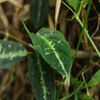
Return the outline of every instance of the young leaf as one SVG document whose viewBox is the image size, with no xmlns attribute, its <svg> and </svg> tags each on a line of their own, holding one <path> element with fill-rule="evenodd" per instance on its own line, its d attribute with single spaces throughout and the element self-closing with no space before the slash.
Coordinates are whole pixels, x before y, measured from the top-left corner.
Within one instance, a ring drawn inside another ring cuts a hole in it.
<svg viewBox="0 0 100 100">
<path fill-rule="evenodd" d="M 48 0 L 31 0 L 30 3 L 30 17 L 33 24 L 36 29 L 40 28 L 46 19 L 48 13 L 49 7 Z"/>
<path fill-rule="evenodd" d="M 46 62 L 50 64 L 52 68 L 56 69 L 57 71 L 63 75 L 68 79 L 68 83 L 70 83 L 70 71 L 72 64 L 72 58 L 71 51 L 69 45 L 66 40 L 65 40 L 63 35 L 58 31 L 53 31 L 49 29 L 45 28 L 43 28 L 39 30 L 35 36 L 35 34 L 31 34 L 31 36 L 30 37 L 33 43 L 35 48 L 41 55 L 45 60 Z"/>
<path fill-rule="evenodd" d="M 92 78 L 87 84 L 88 88 L 89 86 L 98 85 L 96 84 L 100 83 L 100 70 L 98 70 Z"/>
<path fill-rule="evenodd" d="M 51 65 L 48 65 L 40 55 L 36 52 L 32 54 L 31 53 L 30 59 L 29 57 L 28 64 L 29 76 L 31 83 L 32 87 L 32 91 L 33 90 L 37 100 L 54 100 L 55 94 L 55 89 L 56 91 L 55 86 L 54 71 L 50 66 Z"/>
<path fill-rule="evenodd" d="M 0 40 L 0 68 L 8 68 L 14 65 L 15 64 L 16 64 L 22 61 L 25 57 L 27 53 L 27 52 L 25 48 L 22 44 L 10 41 L 6 40 L 7 41 Z"/>
<path fill-rule="evenodd" d="M 67 1 L 69 5 L 73 7 L 75 11 L 77 11 L 79 6 L 81 2 L 81 0 L 68 0 L 70 1 L 66 0 Z"/>
</svg>

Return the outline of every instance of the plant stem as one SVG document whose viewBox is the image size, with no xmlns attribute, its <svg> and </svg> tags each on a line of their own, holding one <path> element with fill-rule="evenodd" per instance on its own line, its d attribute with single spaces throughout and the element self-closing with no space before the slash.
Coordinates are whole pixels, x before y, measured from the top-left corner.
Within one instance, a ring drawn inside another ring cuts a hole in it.
<svg viewBox="0 0 100 100">
<path fill-rule="evenodd" d="M 99 51 L 91 38 L 88 33 L 87 30 L 85 28 L 88 17 L 92 3 L 92 0 L 90 0 L 89 4 L 87 9 L 87 13 L 84 21 L 84 25 L 80 19 L 79 16 L 82 6 L 83 6 L 84 2 L 81 3 L 80 9 L 78 10 L 78 13 L 76 15 L 75 12 L 66 4 L 63 1 L 62 2 L 65 6 L 67 6 L 73 13 L 74 14 L 76 19 L 79 23 L 82 28 L 82 30 L 79 37 L 79 42 L 78 43 L 75 54 L 74 53 L 73 62 L 72 63 L 73 63 L 76 57 L 76 55 L 79 48 L 82 38 L 83 33 L 85 32 L 87 36 L 95 50 L 100 58 L 100 54 Z M 67 98 L 68 96 L 67 97 L 60 100 L 66 100 L 66 98 L 69 99 Z M 77 15 L 78 14 L 78 15 Z M 73 92 L 74 93 L 74 92 Z M 59 93 L 58 93 L 59 94 Z M 58 99 L 57 100 L 58 100 Z"/>
<path fill-rule="evenodd" d="M 59 100 L 59 97 L 63 87 L 64 83 L 66 79 L 66 78 L 65 76 L 61 82 L 60 81 L 60 86 L 56 96 L 56 100 Z"/>
<path fill-rule="evenodd" d="M 90 40 L 92 40 L 90 36 L 88 34 L 85 28 L 87 21 L 90 10 L 92 4 L 92 0 L 91 1 L 91 3 L 90 1 L 87 9 L 87 13 L 84 21 L 84 24 L 82 23 L 78 16 L 75 17 L 76 19 L 80 24 L 82 28 L 81 32 L 79 36 L 79 40 L 76 48 L 76 51 L 73 58 L 73 63 L 76 57 L 77 52 L 81 43 L 82 37 L 82 36 L 84 33 L 85 31 L 86 35 L 88 35 L 89 40 L 91 41 L 93 45 L 94 45 L 93 41 Z M 82 2 L 82 4 L 83 4 L 83 3 Z"/>
<path fill-rule="evenodd" d="M 70 94 L 69 94 L 61 99 L 59 100 L 68 100 L 68 98 L 72 97 L 72 95 L 76 94 L 81 88 L 83 86 L 84 82 L 82 82 L 77 89 L 76 89 Z"/>
<path fill-rule="evenodd" d="M 100 58 L 100 53 L 98 49 L 89 35 L 87 30 L 84 28 L 84 31 L 86 34 L 91 43 L 98 55 Z M 81 26 L 82 28 L 83 26 L 83 24 L 79 18 L 76 18 Z"/>
<path fill-rule="evenodd" d="M 71 10 L 74 15 L 76 19 L 77 20 L 84 31 L 92 45 L 100 58 L 100 53 L 98 49 L 89 35 L 88 30 L 87 32 L 86 28 L 82 27 L 84 26 L 82 22 L 79 17 L 80 16 L 76 16 L 78 15 L 66 4 L 62 1 L 62 2 L 65 6 Z M 92 1 L 93 0 L 90 0 L 88 8 L 89 7 L 91 7 Z M 87 11 L 88 11 L 88 10 L 87 9 Z M 74 61 L 74 60 L 73 59 L 73 61 Z"/>
<path fill-rule="evenodd" d="M 85 84 L 86 89 L 87 93 L 87 95 L 90 95 L 89 92 L 87 84 L 85 80 L 84 73 L 82 73 L 82 77 Z"/>
<path fill-rule="evenodd" d="M 77 16 L 79 16 L 83 7 L 85 1 L 83 0 L 81 0 L 80 5 L 77 12 Z"/>
<path fill-rule="evenodd" d="M 35 50 L 35 49 L 32 44 L 30 44 L 16 37 L 11 34 L 9 34 L 9 38 L 10 37 L 15 40 L 31 48 Z M 5 35 L 5 32 L 4 31 L 0 31 L 0 35 L 1 34 Z"/>
<path fill-rule="evenodd" d="M 26 26 L 23 20 L 21 20 L 22 23 L 26 31 L 29 35 L 30 37 L 31 34 L 27 27 Z"/>
</svg>

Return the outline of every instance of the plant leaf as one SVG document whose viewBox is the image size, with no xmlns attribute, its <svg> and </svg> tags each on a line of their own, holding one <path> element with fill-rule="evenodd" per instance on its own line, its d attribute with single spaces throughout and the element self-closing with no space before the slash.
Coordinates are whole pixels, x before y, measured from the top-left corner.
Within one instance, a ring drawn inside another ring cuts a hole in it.
<svg viewBox="0 0 100 100">
<path fill-rule="evenodd" d="M 79 6 L 81 2 L 81 0 L 68 0 L 70 1 L 66 0 L 67 1 L 69 5 L 73 7 L 75 11 L 77 11 Z"/>
<path fill-rule="evenodd" d="M 30 17 L 33 24 L 36 29 L 37 29 L 42 26 L 42 25 L 45 21 L 49 10 L 49 5 L 48 0 L 31 0 L 30 3 Z"/>
<path fill-rule="evenodd" d="M 70 83 L 70 71 L 72 64 L 72 57 L 70 48 L 68 42 L 65 40 L 63 35 L 58 31 L 53 31 L 49 29 L 45 28 L 43 28 L 39 30 L 35 36 L 35 34 L 31 34 L 31 36 L 30 37 L 34 45 L 34 46 L 36 49 L 41 55 L 45 60 L 46 62 L 50 64 L 52 68 L 56 69 L 59 73 L 63 75 L 68 79 L 68 83 Z"/>
<path fill-rule="evenodd" d="M 32 54 L 31 53 L 30 59 L 29 57 L 28 63 L 29 77 L 31 82 L 32 88 L 35 94 L 37 100 L 54 100 L 55 94 L 55 89 L 56 91 L 55 86 L 54 71 L 50 66 L 50 65 L 46 63 L 42 57 L 36 52 Z"/>
<path fill-rule="evenodd" d="M 98 85 L 96 84 L 100 83 L 100 70 L 98 70 L 95 74 L 87 84 L 88 87 L 95 85 Z"/>
<path fill-rule="evenodd" d="M 76 93 L 74 95 L 74 100 L 78 100 L 78 97 Z"/>
<path fill-rule="evenodd" d="M 27 53 L 27 52 L 25 48 L 22 44 L 11 41 L 5 40 L 7 41 L 0 40 L 0 68 L 8 68 L 22 61 L 22 59 L 23 61 L 25 57 Z"/>
</svg>

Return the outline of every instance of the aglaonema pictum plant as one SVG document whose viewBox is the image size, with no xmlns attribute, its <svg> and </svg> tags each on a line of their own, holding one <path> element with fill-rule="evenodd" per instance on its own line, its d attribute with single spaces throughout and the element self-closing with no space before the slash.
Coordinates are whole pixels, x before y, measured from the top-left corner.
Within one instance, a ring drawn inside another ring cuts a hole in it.
<svg viewBox="0 0 100 100">
<path fill-rule="evenodd" d="M 30 39 L 31 39 L 33 44 L 35 48 L 35 51 L 32 52 L 28 61 L 29 77 L 31 82 L 32 88 L 34 92 L 37 99 L 38 100 L 42 99 L 43 100 L 54 100 L 56 95 L 55 81 L 54 70 L 58 71 L 59 73 L 67 78 L 68 82 L 69 85 L 70 83 L 70 72 L 72 64 L 72 58 L 71 51 L 70 47 L 68 43 L 64 38 L 64 37 L 59 31 L 55 31 L 45 28 L 40 29 L 36 34 L 32 33 L 30 33 L 23 22 L 22 22 L 26 30 L 29 35 Z"/>
<path fill-rule="evenodd" d="M 61 75 L 65 76 L 68 81 L 68 84 L 70 84 L 70 72 L 72 64 L 72 58 L 71 51 L 70 47 L 68 43 L 65 39 L 63 35 L 58 31 L 54 31 L 50 29 L 44 28 L 40 29 L 36 34 L 29 32 L 25 25 L 23 21 L 22 22 L 25 28 L 28 33 L 33 45 L 34 45 L 35 50 L 33 50 L 30 54 L 29 52 L 28 67 L 29 78 L 31 83 L 32 89 L 34 92 L 35 96 L 37 100 L 54 100 L 56 96 L 55 78 L 54 70 L 58 71 Z M 22 44 L 11 41 L 8 41 L 0 40 L 0 68 L 8 68 L 13 65 L 18 63 L 23 60 L 28 53 L 28 52 L 24 46 Z"/>
<path fill-rule="evenodd" d="M 71 50 L 69 45 L 67 41 L 65 40 L 63 35 L 58 31 L 54 31 L 50 29 L 46 28 L 43 28 L 39 30 L 36 34 L 29 32 L 29 31 L 22 20 L 22 22 L 30 38 L 35 49 L 30 53 L 29 53 L 23 45 L 23 44 L 7 40 L 6 41 L 2 40 L 0 40 L 0 68 L 5 69 L 6 69 L 20 62 L 24 59 L 27 54 L 29 54 L 28 63 L 28 68 L 29 78 L 31 83 L 32 89 L 34 92 L 35 96 L 37 100 L 60 100 L 59 96 L 57 97 L 56 98 L 57 93 L 55 85 L 55 75 L 54 70 L 58 71 L 61 75 L 65 76 L 68 82 L 68 86 L 70 83 L 70 72 L 72 64 L 72 59 Z M 48 13 L 48 6 L 47 7 L 48 1 L 46 0 L 41 0 L 35 1 L 34 5 L 31 0 L 30 5 L 31 3 L 30 11 L 30 15 L 32 22 L 36 29 L 38 29 L 44 22 Z M 87 84 L 82 84 L 85 82 L 80 82 L 78 85 L 77 89 L 76 89 L 71 93 L 61 99 L 62 100 L 67 100 L 71 97 L 74 96 L 74 100 L 78 100 L 79 97 L 80 99 L 85 100 L 93 100 L 90 96 L 86 94 L 82 94 L 81 96 L 78 95 L 78 91 L 85 88 L 86 86 L 89 87 L 97 84 L 100 83 L 100 70 L 95 73 L 95 74 Z M 82 9 L 83 4 L 86 2 L 88 2 L 90 6 L 92 2 L 92 0 L 75 0 L 77 1 L 72 0 L 68 1 L 66 0 L 70 6 L 72 6 L 75 11 L 74 13 L 74 17 L 80 24 L 90 41 L 93 46 L 97 52 L 97 53 L 100 57 L 100 54 L 97 49 L 85 28 L 84 29 L 85 23 L 83 26 L 83 24 L 79 18 L 80 13 Z M 36 7 L 38 8 L 40 7 L 41 9 L 37 9 L 37 11 L 36 12 Z M 47 10 L 43 9 L 45 7 Z M 39 11 L 40 17 L 38 14 Z M 79 82 L 77 79 L 76 82 Z M 45 14 L 43 13 L 41 12 L 45 12 Z M 42 1 L 42 5 L 41 3 Z"/>
</svg>

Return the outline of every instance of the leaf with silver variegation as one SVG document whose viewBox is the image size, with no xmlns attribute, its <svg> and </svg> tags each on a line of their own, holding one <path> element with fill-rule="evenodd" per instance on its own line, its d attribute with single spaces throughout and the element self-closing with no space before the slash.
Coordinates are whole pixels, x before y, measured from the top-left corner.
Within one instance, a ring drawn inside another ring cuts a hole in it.
<svg viewBox="0 0 100 100">
<path fill-rule="evenodd" d="M 70 84 L 70 72 L 72 64 L 72 58 L 71 51 L 70 47 L 68 43 L 65 39 L 63 35 L 58 31 L 54 31 L 46 28 L 43 28 L 39 30 L 36 35 L 32 33 L 30 37 L 35 48 L 41 55 L 45 60 L 47 63 L 51 65 L 51 67 L 58 71 L 58 72 L 66 77 L 68 81 L 68 84 Z"/>
<path fill-rule="evenodd" d="M 39 53 L 35 52 L 33 52 L 30 56 L 28 60 L 28 70 L 30 81 L 32 86 L 32 90 L 34 91 L 35 96 L 37 100 L 54 100 L 56 90 L 55 85 L 54 71 L 46 61 L 45 63 L 45 60 L 41 57 Z"/>
<path fill-rule="evenodd" d="M 24 61 L 24 59 L 27 54 L 27 52 L 24 46 L 20 43 L 15 42 L 6 40 L 7 41 L 1 40 L 0 41 L 0 68 L 5 68 L 3 69 L 8 68 L 22 61 L 23 59 Z"/>
</svg>

